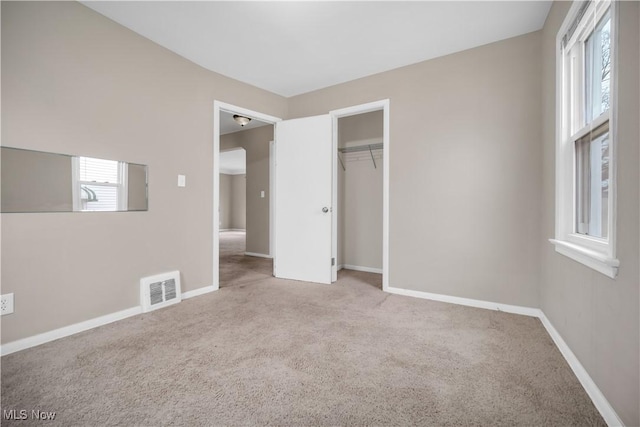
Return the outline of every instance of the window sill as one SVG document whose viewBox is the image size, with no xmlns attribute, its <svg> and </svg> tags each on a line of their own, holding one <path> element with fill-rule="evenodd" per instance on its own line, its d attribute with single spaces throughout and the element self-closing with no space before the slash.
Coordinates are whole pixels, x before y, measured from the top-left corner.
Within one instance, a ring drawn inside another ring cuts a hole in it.
<svg viewBox="0 0 640 427">
<path fill-rule="evenodd" d="M 595 251 L 576 244 L 561 240 L 553 239 L 549 239 L 550 242 L 555 245 L 556 252 L 557 252 L 585 265 L 613 279 L 617 276 L 618 270 L 620 263 L 617 259 L 608 257 L 608 256 L 600 252 Z"/>
</svg>

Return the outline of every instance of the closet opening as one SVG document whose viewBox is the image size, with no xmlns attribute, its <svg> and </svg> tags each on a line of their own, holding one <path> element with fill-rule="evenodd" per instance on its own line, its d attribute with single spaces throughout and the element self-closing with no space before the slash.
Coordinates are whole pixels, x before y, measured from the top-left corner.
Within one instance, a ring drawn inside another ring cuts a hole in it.
<svg viewBox="0 0 640 427">
<path fill-rule="evenodd" d="M 383 257 L 383 231 L 384 203 L 383 199 L 384 167 L 384 110 L 377 110 L 338 118 L 337 123 L 338 150 L 337 157 L 337 267 L 339 279 L 352 278 L 382 289 Z"/>
</svg>

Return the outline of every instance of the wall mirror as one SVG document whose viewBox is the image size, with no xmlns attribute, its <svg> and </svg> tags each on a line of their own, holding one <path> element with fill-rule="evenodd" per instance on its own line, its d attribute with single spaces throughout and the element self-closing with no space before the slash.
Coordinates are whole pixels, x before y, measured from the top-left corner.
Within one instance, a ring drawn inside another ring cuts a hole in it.
<svg viewBox="0 0 640 427">
<path fill-rule="evenodd" d="M 6 147 L 0 147 L 0 209 L 1 213 L 56 212 L 132 211 L 148 211 L 147 182 L 147 166 L 127 162 L 61 154 Z"/>
</svg>

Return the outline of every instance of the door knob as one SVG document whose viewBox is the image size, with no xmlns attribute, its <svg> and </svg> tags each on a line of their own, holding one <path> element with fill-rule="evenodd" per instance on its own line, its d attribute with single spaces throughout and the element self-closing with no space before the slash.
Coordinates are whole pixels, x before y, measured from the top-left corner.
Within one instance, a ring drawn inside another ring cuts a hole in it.
<svg viewBox="0 0 640 427">
<path fill-rule="evenodd" d="M 323 207 L 322 210 L 323 213 L 325 213 L 329 212 L 329 208 L 327 207 Z"/>
</svg>

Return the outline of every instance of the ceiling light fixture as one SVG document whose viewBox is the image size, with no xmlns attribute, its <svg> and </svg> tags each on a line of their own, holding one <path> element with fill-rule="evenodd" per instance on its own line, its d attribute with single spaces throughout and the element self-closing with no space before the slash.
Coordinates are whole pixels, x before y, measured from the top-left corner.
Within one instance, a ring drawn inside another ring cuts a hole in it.
<svg viewBox="0 0 640 427">
<path fill-rule="evenodd" d="M 243 127 L 248 124 L 251 120 L 252 119 L 244 116 L 237 115 L 233 115 L 233 119 L 239 124 Z"/>
</svg>

